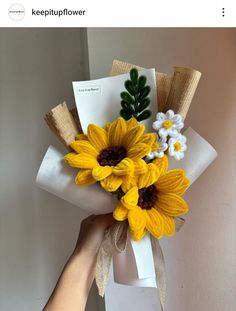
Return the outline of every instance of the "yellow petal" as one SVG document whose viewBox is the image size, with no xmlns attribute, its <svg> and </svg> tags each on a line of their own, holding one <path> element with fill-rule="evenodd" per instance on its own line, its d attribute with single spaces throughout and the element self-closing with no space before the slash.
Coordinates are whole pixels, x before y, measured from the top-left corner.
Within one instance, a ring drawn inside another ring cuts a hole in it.
<svg viewBox="0 0 236 311">
<path fill-rule="evenodd" d="M 88 139 L 87 135 L 83 134 L 77 134 L 75 138 L 77 140 L 88 140 Z"/>
<path fill-rule="evenodd" d="M 99 152 L 104 149 L 108 147 L 108 140 L 106 132 L 104 129 L 96 125 L 92 124 L 91 123 L 88 127 L 88 137 L 89 141 L 94 148 Z"/>
<path fill-rule="evenodd" d="M 127 219 L 128 215 L 128 210 L 119 202 L 116 207 L 113 213 L 113 217 L 118 221 L 123 221 Z"/>
<path fill-rule="evenodd" d="M 81 186 L 85 186 L 96 183 L 96 181 L 93 177 L 92 175 L 92 171 L 90 169 L 86 170 L 88 169 L 81 169 L 77 175 L 75 179 L 75 183 Z"/>
<path fill-rule="evenodd" d="M 116 175 L 120 176 L 125 175 L 132 174 L 134 170 L 134 164 L 132 160 L 128 158 L 124 158 L 120 163 L 113 168 L 113 173 Z"/>
<path fill-rule="evenodd" d="M 133 240 L 135 241 L 139 241 L 143 238 L 147 231 L 146 232 L 145 228 L 141 229 L 140 229 L 136 231 L 131 231 L 131 235 Z"/>
<path fill-rule="evenodd" d="M 114 192 L 121 186 L 122 182 L 122 178 L 113 174 L 111 174 L 111 175 L 107 177 L 100 182 L 102 187 L 107 191 L 110 192 Z"/>
<path fill-rule="evenodd" d="M 138 121 L 133 117 L 129 119 L 126 123 L 127 126 L 127 130 L 130 130 L 134 127 L 138 125 Z"/>
<path fill-rule="evenodd" d="M 87 153 L 91 155 L 96 158 L 98 156 L 98 152 L 96 150 L 89 142 L 90 141 L 84 140 L 76 140 L 70 144 L 71 148 L 77 152 L 78 153 Z"/>
<path fill-rule="evenodd" d="M 162 215 L 155 209 L 153 208 L 149 210 L 146 210 L 147 215 L 147 219 L 146 228 L 153 236 L 157 238 L 161 238 L 163 234 L 164 230 L 164 225 Z"/>
<path fill-rule="evenodd" d="M 154 133 L 145 133 L 147 134 L 142 135 L 140 139 L 139 138 L 139 143 L 144 143 L 151 146 L 154 144 L 157 138 L 156 134 Z"/>
<path fill-rule="evenodd" d="M 136 187 L 134 187 L 128 191 L 121 199 L 122 204 L 128 209 L 131 209 L 137 205 L 139 196 L 138 192 L 138 188 Z"/>
<path fill-rule="evenodd" d="M 179 195 L 183 195 L 190 185 L 190 181 L 188 180 L 189 179 L 185 177 L 181 185 L 179 185 L 179 187 L 173 192 Z"/>
<path fill-rule="evenodd" d="M 155 164 L 149 163 L 147 166 L 147 171 L 146 173 L 139 176 L 138 183 L 138 187 L 139 189 L 146 188 L 150 186 L 155 183 L 158 179 L 160 174 L 159 170 Z"/>
<path fill-rule="evenodd" d="M 134 163 L 134 171 L 136 175 L 138 175 L 146 173 L 148 169 L 147 163 L 142 159 L 137 159 Z"/>
<path fill-rule="evenodd" d="M 124 119 L 120 117 L 113 122 L 109 128 L 108 132 L 109 146 L 121 146 L 123 141 L 123 139 L 127 131 L 126 123 Z"/>
<path fill-rule="evenodd" d="M 106 123 L 105 127 L 104 125 L 104 129 L 108 134 L 109 129 L 112 124 L 113 123 Z"/>
<path fill-rule="evenodd" d="M 98 163 L 94 157 L 90 155 L 84 153 L 78 154 L 72 153 L 68 153 L 70 154 L 65 155 L 64 160 L 66 163 L 73 167 L 87 169 L 91 169 L 98 165 Z"/>
<path fill-rule="evenodd" d="M 164 234 L 168 236 L 173 236 L 175 233 L 175 224 L 174 217 L 169 216 L 164 214 L 165 213 L 161 213 L 162 219 L 163 217 L 164 229 Z"/>
<path fill-rule="evenodd" d="M 127 157 L 128 157 L 135 161 L 144 157 L 151 151 L 151 147 L 145 144 L 141 143 L 138 143 L 130 149 L 128 150 Z"/>
<path fill-rule="evenodd" d="M 185 171 L 181 169 L 174 169 L 176 170 L 171 170 L 167 172 L 161 176 L 160 177 L 156 183 L 156 186 L 159 191 L 166 193 L 178 193 L 181 188 L 182 190 L 182 185 L 184 182 L 186 178 Z"/>
<path fill-rule="evenodd" d="M 156 142 L 154 142 L 151 147 L 151 151 L 155 151 L 159 149 L 159 144 Z"/>
<path fill-rule="evenodd" d="M 136 186 L 137 186 L 138 176 L 134 174 L 130 174 L 132 175 L 125 175 L 121 178 L 123 179 L 121 187 L 124 193 L 128 192 L 130 189 Z"/>
<path fill-rule="evenodd" d="M 136 206 L 136 207 L 129 211 L 128 216 L 129 225 L 132 233 L 132 231 L 136 232 L 136 234 L 142 235 L 144 230 L 146 226 L 146 211 L 141 209 L 140 207 Z"/>
<path fill-rule="evenodd" d="M 126 150 L 130 149 L 133 145 L 134 147 L 135 145 L 142 135 L 145 129 L 144 125 L 138 125 L 131 129 L 132 130 L 127 131 L 126 136 L 125 134 L 123 141 L 123 145 L 128 149 Z"/>
<path fill-rule="evenodd" d="M 160 172 L 160 176 L 164 174 L 168 169 L 168 157 L 169 156 L 165 155 L 161 158 L 156 158 L 155 161 L 154 159 L 152 163 L 156 165 L 159 168 Z"/>
<path fill-rule="evenodd" d="M 173 193 L 159 193 L 157 202 L 155 206 L 157 209 L 158 210 L 163 211 L 166 215 L 176 217 L 174 216 L 179 216 L 188 212 L 188 206 L 187 204 L 182 197 Z"/>
<path fill-rule="evenodd" d="M 112 174 L 112 167 L 108 166 L 96 166 L 92 171 L 92 175 L 95 180 L 100 181 Z"/>
</svg>

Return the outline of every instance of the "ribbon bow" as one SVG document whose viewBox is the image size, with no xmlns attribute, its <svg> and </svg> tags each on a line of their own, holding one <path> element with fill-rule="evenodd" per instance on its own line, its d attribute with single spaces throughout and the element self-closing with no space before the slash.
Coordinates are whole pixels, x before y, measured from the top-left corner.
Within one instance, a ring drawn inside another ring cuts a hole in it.
<svg viewBox="0 0 236 311">
<path fill-rule="evenodd" d="M 104 296 L 107 283 L 112 260 L 113 256 L 117 253 L 125 252 L 127 243 L 127 235 L 128 225 L 127 220 L 123 222 L 117 222 L 106 231 L 104 238 L 98 253 L 96 267 L 96 273 L 95 277 L 98 290 L 100 296 Z M 159 294 L 162 311 L 164 311 L 165 306 L 166 294 L 166 277 L 164 256 L 160 245 L 159 240 L 151 236 L 151 243 L 152 247 L 154 264 Z M 178 232 L 184 224 L 184 219 L 180 218 L 176 218 L 175 221 L 176 231 Z"/>
</svg>

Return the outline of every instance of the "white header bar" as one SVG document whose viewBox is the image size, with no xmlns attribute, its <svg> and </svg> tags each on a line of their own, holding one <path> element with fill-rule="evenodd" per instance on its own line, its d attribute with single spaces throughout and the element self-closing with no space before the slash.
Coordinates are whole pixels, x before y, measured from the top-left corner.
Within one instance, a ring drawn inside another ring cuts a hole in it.
<svg viewBox="0 0 236 311">
<path fill-rule="evenodd" d="M 2 0 L 0 4 L 0 27 L 236 27 L 236 2 L 232 0 L 219 1 L 205 0 L 192 1 L 190 0 L 147 0 L 143 1 L 137 0 L 74 0 L 59 0 L 55 1 L 45 0 L 38 1 L 22 0 Z"/>
</svg>

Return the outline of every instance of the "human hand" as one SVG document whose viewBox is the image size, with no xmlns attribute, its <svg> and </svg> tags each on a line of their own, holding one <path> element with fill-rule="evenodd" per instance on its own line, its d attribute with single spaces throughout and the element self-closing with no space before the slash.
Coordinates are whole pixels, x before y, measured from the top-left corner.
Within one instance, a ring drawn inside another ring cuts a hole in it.
<svg viewBox="0 0 236 311">
<path fill-rule="evenodd" d="M 96 255 L 99 249 L 103 239 L 106 229 L 108 229 L 115 221 L 112 215 L 113 214 L 107 214 L 103 215 L 92 215 L 83 220 L 81 224 L 80 231 L 76 245 L 73 255 L 78 255 L 76 254 L 82 253 L 93 257 L 94 256 Z"/>
</svg>

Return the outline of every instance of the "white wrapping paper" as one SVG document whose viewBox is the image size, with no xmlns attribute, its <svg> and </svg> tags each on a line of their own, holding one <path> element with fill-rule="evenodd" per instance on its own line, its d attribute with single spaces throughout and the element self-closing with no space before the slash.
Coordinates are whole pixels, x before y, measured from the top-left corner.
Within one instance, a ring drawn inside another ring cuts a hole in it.
<svg viewBox="0 0 236 311">
<path fill-rule="evenodd" d="M 169 169 L 180 168 L 185 170 L 187 176 L 192 184 L 207 168 L 214 160 L 217 156 L 217 152 L 208 142 L 195 131 L 190 127 L 183 133 L 187 139 L 187 151 L 185 152 L 185 156 L 181 161 L 176 161 L 173 157 L 169 157 Z"/>
<path fill-rule="evenodd" d="M 141 241 L 132 241 L 130 234 L 128 234 L 127 247 L 125 252 L 114 255 L 113 260 L 113 266 L 114 280 L 116 283 L 133 286 L 142 287 L 157 287 L 156 280 L 153 258 L 151 242 L 149 234 L 147 233 Z"/>
<path fill-rule="evenodd" d="M 52 146 L 50 146 L 44 158 L 39 170 L 36 180 L 37 184 L 43 189 L 93 214 L 101 214 L 108 213 L 113 211 L 117 201 L 116 197 L 106 192 L 97 184 L 86 187 L 79 187 L 74 182 L 76 171 L 63 162 L 63 154 Z M 135 286 L 148 287 L 156 287 L 156 280 L 150 238 L 147 234 L 142 241 L 136 242 L 129 238 L 127 248 L 125 252 L 114 256 L 114 279 L 117 283 Z M 180 161 L 176 161 L 169 157 L 169 168 L 184 168 L 188 177 L 192 183 L 201 175 L 217 156 L 215 149 L 204 139 L 197 133 L 192 128 L 188 128 L 185 132 L 187 139 L 188 149 L 185 158 Z"/>
</svg>

